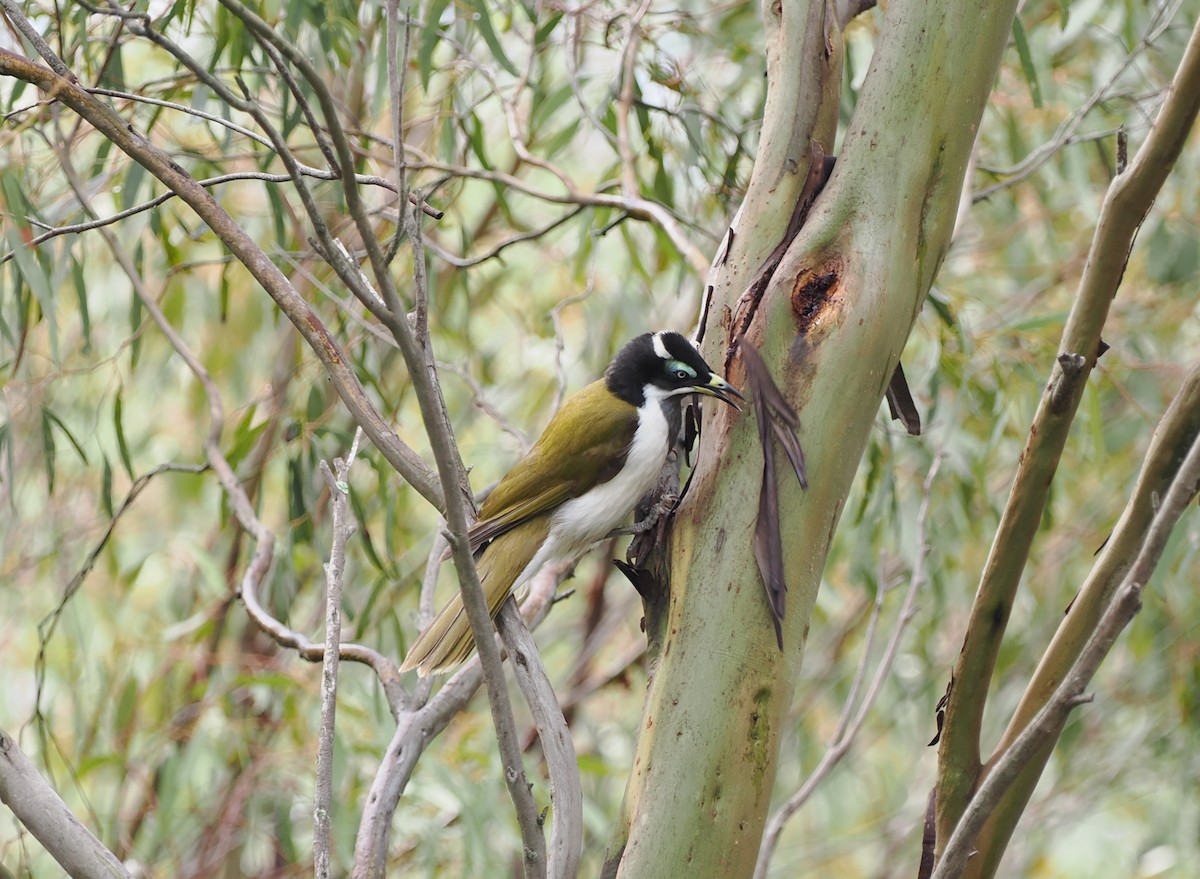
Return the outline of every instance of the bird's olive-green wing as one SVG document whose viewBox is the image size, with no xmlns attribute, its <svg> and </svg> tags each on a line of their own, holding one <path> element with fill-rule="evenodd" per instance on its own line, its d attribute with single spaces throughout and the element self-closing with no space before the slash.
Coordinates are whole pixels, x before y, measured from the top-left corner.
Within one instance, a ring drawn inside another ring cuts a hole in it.
<svg viewBox="0 0 1200 879">
<path fill-rule="evenodd" d="M 527 520 L 559 505 L 614 477 L 623 465 L 638 424 L 637 408 L 611 394 L 602 379 L 586 387 L 567 400 L 531 449 L 496 486 L 481 508 L 479 521 L 469 533 L 473 550 Z"/>
</svg>

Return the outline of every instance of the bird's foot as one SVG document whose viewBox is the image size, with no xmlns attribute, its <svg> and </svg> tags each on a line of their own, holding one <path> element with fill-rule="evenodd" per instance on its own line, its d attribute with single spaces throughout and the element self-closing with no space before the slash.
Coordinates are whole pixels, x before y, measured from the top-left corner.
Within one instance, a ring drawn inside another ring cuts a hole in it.
<svg viewBox="0 0 1200 879">
<path fill-rule="evenodd" d="M 636 522 L 628 529 L 628 533 L 636 535 L 644 533 L 654 528 L 660 520 L 672 513 L 679 501 L 679 496 L 671 491 L 661 495 L 646 513 L 642 519 Z"/>
</svg>

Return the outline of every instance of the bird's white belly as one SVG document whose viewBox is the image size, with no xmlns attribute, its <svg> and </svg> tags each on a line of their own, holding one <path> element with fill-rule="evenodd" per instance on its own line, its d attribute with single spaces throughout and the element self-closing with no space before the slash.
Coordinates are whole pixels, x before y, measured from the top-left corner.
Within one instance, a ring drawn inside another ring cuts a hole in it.
<svg viewBox="0 0 1200 879">
<path fill-rule="evenodd" d="M 639 412 L 639 426 L 623 467 L 612 479 L 563 504 L 554 515 L 544 560 L 573 560 L 616 528 L 627 523 L 636 504 L 654 485 L 665 463 L 669 447 L 668 423 L 660 405 L 644 406 Z"/>
</svg>

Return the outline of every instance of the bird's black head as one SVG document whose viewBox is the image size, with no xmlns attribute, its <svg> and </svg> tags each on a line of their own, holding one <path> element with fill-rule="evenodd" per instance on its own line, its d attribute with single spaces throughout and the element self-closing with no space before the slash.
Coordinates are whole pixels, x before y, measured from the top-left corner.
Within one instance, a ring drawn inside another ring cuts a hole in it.
<svg viewBox="0 0 1200 879">
<path fill-rule="evenodd" d="M 606 373 L 606 384 L 611 393 L 639 408 L 649 397 L 663 399 L 693 393 L 699 393 L 715 397 L 736 407 L 735 398 L 742 398 L 740 394 L 720 376 L 714 373 L 691 342 L 677 332 L 660 332 L 638 336 L 623 347 L 613 360 Z"/>
</svg>

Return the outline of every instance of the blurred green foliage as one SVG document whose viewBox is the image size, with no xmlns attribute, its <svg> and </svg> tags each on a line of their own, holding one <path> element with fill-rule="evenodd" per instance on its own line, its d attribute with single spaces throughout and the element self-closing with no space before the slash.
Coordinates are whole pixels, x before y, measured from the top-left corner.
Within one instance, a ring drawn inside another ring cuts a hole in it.
<svg viewBox="0 0 1200 879">
<path fill-rule="evenodd" d="M 5 261 L 0 272 L 0 726 L 16 733 L 76 812 L 121 856 L 164 876 L 309 874 L 319 671 L 255 632 L 233 594 L 250 552 L 211 474 L 160 473 L 126 509 L 78 590 L 66 593 L 137 478 L 164 464 L 198 464 L 210 425 L 203 391 L 146 315 L 103 241 L 92 231 L 28 243 L 48 229 L 86 220 L 60 169 L 66 154 L 102 217 L 158 197 L 163 188 L 66 111 L 13 81 L 0 81 L 0 183 Z M 875 596 L 905 580 L 916 555 L 916 513 L 933 454 L 946 456 L 931 501 L 929 580 L 889 681 L 850 755 L 786 829 L 771 875 L 911 876 L 934 765 L 934 709 L 960 644 L 971 596 L 1067 312 L 1123 125 L 1136 151 L 1198 11 L 1193 1 L 1170 5 L 1028 2 L 981 128 L 970 185 L 975 197 L 903 358 L 927 431 L 912 440 L 881 414 L 830 556 L 779 775 L 778 796 L 786 799 L 819 761 L 851 685 Z M 447 216 L 426 223 L 433 337 L 451 418 L 477 490 L 498 478 L 546 421 L 559 394 L 593 379 L 622 340 L 645 329 L 694 325 L 702 280 L 660 229 L 611 207 L 577 206 L 556 169 L 582 194 L 620 192 L 616 110 L 630 10 L 622 6 L 430 1 L 415 9 L 403 111 L 409 181 Z M 1171 544 L 1141 613 L 1096 681 L 1096 702 L 1076 713 L 1010 851 L 1005 876 L 1187 876 L 1200 864 L 1200 655 L 1194 575 L 1200 527 L 1189 517 Z M 176 199 L 113 226 L 167 317 L 215 378 L 227 412 L 220 444 L 281 541 L 265 604 L 288 625 L 319 639 L 330 522 L 317 462 L 347 452 L 354 428 L 315 361 L 265 295 Z M 1200 154 L 1194 139 L 1144 228 L 1104 338 L 1111 345 L 1089 387 L 1009 629 L 988 727 L 993 740 L 1128 494 L 1152 430 L 1200 341 L 1196 311 Z M 630 137 L 639 192 L 670 209 L 702 252 L 713 253 L 751 171 L 766 81 L 757 6 L 655 3 L 642 21 Z M 627 584 L 592 557 L 576 573 L 579 596 L 561 603 L 537 636 L 561 694 L 589 675 L 616 676 L 570 708 L 586 801 L 585 874 L 595 873 L 622 793 L 638 726 L 644 671 L 619 663 L 641 636 Z M 247 126 L 171 58 L 105 16 L 46 2 L 33 19 L 82 82 L 182 106 L 108 98 L 122 115 L 196 177 L 283 170 L 273 151 L 184 107 Z M 478 697 L 424 756 L 396 815 L 393 876 L 493 875 L 519 851 L 484 701 Z M 437 520 L 369 447 L 352 471 L 351 496 L 359 529 L 346 567 L 345 635 L 399 657 L 413 633 L 416 593 Z M 242 179 L 212 188 L 220 202 L 260 242 L 345 345 L 365 386 L 408 444 L 429 453 L 399 356 L 313 252 L 292 186 Z M 286 0 L 256 7 L 317 63 L 335 89 L 364 174 L 392 174 L 382 5 Z M 183 1 L 150 6 L 155 23 L 231 85 L 238 76 L 308 165 L 324 165 L 303 113 L 261 49 L 223 7 Z M 393 726 L 376 682 L 363 667 L 343 666 L 335 769 L 334 866 L 348 868 L 360 806 Z M 847 29 L 844 111 L 850 113 L 882 24 L 875 10 Z M 8 816 L 0 820 L 0 864 L 19 876 L 58 875 L 43 852 Z M 590 601 L 625 612 L 616 635 L 582 668 L 579 656 Z M 338 184 L 308 181 L 334 232 L 355 246 Z M 395 196 L 363 187 L 383 234 L 394 232 Z M 883 628 L 896 624 L 899 591 L 884 595 Z M 401 247 L 394 276 L 411 277 L 410 250 Z"/>
</svg>

